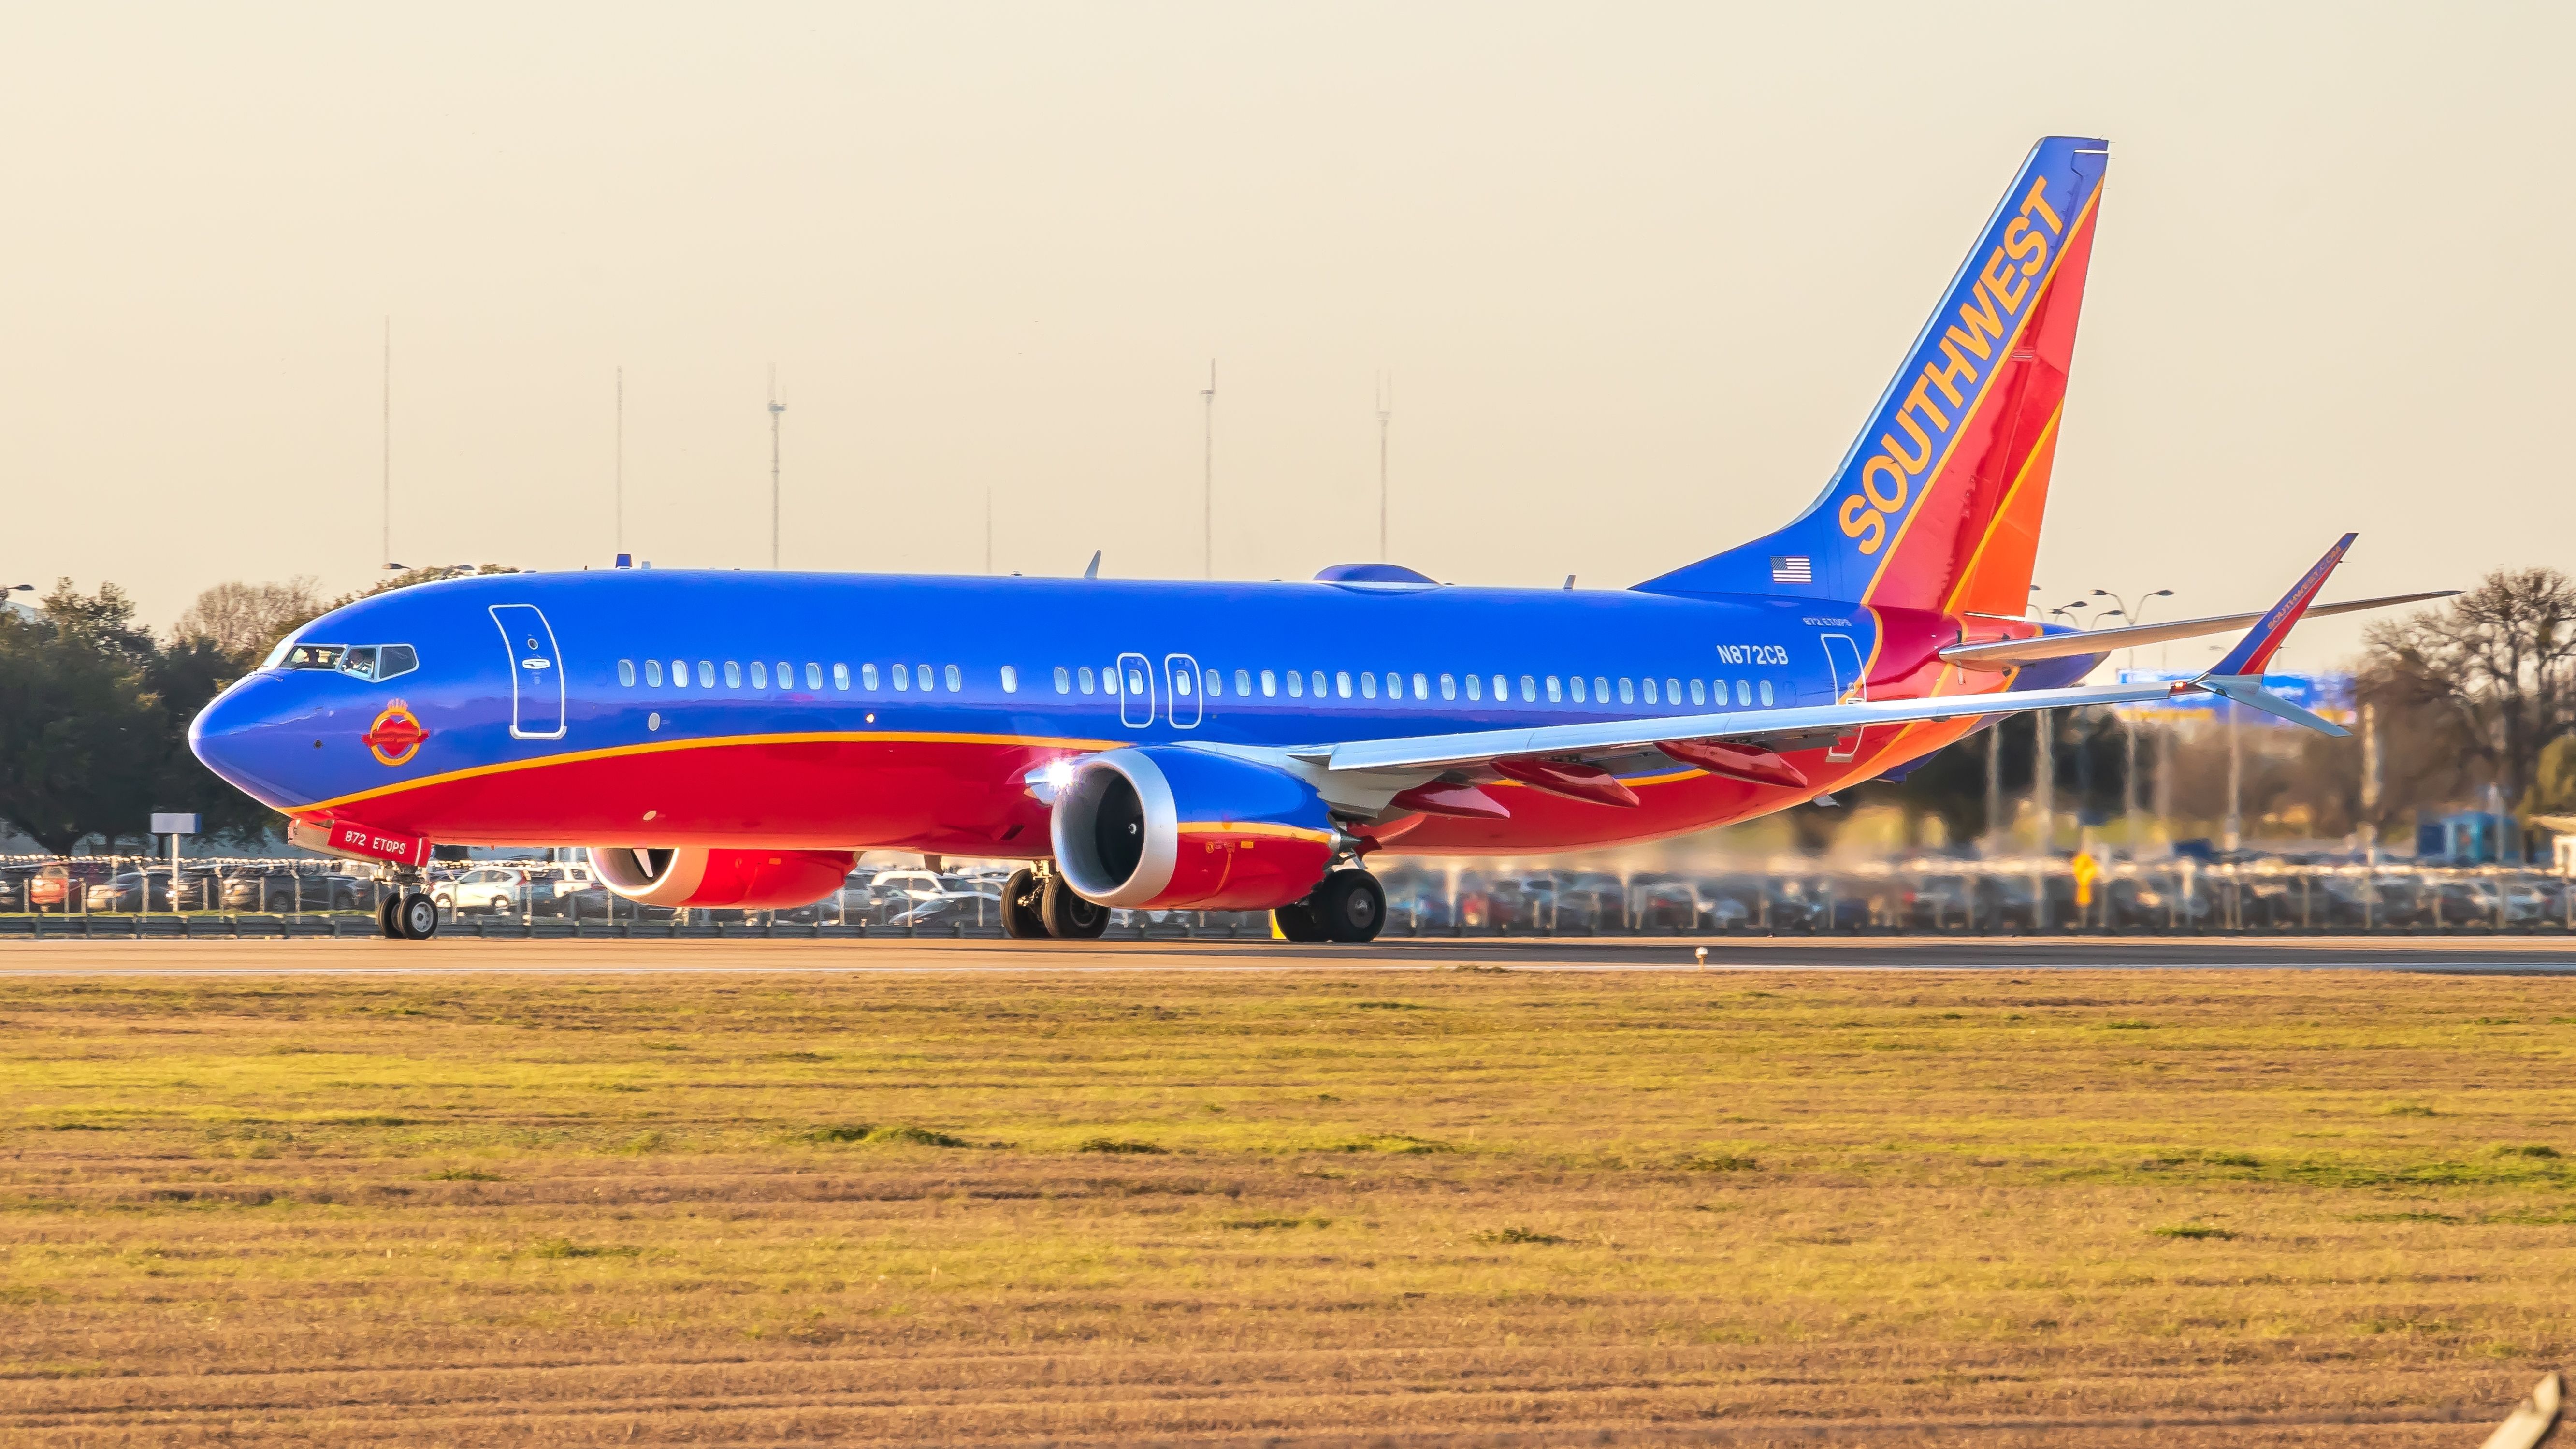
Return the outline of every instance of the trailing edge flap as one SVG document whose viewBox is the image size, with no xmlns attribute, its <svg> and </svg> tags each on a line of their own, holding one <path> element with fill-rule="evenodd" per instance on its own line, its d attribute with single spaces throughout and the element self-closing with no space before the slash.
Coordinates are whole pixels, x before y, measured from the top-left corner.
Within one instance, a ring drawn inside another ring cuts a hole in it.
<svg viewBox="0 0 2576 1449">
<path fill-rule="evenodd" d="M 2347 737 L 2348 731 L 2290 701 L 2264 689 L 2260 677 L 2208 675 L 2191 682 L 2197 687 L 2219 695 L 2235 703 L 2253 708 L 2330 736 Z"/>
<path fill-rule="evenodd" d="M 2145 701 L 2169 697 L 2180 686 L 2160 683 L 1992 693 L 1652 718 L 1364 741 L 1290 749 L 1289 756 L 1333 771 L 1443 769 L 1521 756 L 1586 756 L 1652 746 L 1667 741 L 1796 739 L 1843 733 L 1867 725 L 1898 724 Z"/>
</svg>

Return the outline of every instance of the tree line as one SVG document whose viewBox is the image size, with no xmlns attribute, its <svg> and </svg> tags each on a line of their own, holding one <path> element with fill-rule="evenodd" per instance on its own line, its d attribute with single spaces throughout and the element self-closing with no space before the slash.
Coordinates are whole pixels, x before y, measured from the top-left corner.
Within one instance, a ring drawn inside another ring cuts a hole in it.
<svg viewBox="0 0 2576 1449">
<path fill-rule="evenodd" d="M 375 593 L 450 576 L 457 570 L 426 570 L 396 575 L 370 589 L 328 598 L 310 577 L 270 583 L 227 582 L 204 591 L 166 632 L 140 625 L 132 598 L 113 582 L 86 593 L 62 578 L 32 612 L 0 611 L 0 823 L 60 855 L 93 840 L 109 851 L 148 839 L 149 815 L 156 811 L 198 813 L 208 836 L 236 844 L 251 845 L 282 829 L 282 818 L 207 771 L 187 747 L 188 724 L 223 689 L 261 663 L 274 646 L 320 614 Z"/>
<path fill-rule="evenodd" d="M 209 773 L 186 747 L 187 725 L 199 710 L 310 619 L 363 596 L 481 569 L 415 571 L 338 598 L 323 597 L 310 577 L 275 583 L 226 582 L 204 591 L 165 634 L 137 624 L 132 599 L 111 582 L 86 593 L 62 579 L 31 616 L 0 610 L 0 822 L 59 854 L 95 839 L 109 849 L 142 838 L 156 809 L 201 813 L 207 834 L 248 845 L 277 831 L 280 818 Z M 2364 801 L 2358 742 L 2310 737 L 2250 761 L 2244 798 L 2248 820 L 2296 806 L 2326 836 L 2496 794 L 2519 813 L 2576 813 L 2576 582 L 2553 568 L 2493 572 L 2475 588 L 2438 606 L 2371 626 L 2357 670 L 2357 698 L 2374 709 L 2381 746 L 2382 787 L 2376 803 Z M 1952 842 L 1986 833 L 1986 738 L 1979 733 L 1921 763 L 1901 780 L 1863 787 L 1852 799 L 1898 806 L 1912 819 L 1940 817 Z M 2105 711 L 2053 716 L 2056 795 L 2065 808 L 2099 821 L 2113 817 L 2124 799 L 2122 726 Z M 2025 716 L 1999 726 L 2007 798 L 2028 793 L 2037 763 L 2036 721 Z M 2204 739 L 2174 758 L 2184 813 L 2202 817 L 2223 765 Z M 1802 835 L 1821 846 L 1837 814 L 1800 811 Z"/>
</svg>

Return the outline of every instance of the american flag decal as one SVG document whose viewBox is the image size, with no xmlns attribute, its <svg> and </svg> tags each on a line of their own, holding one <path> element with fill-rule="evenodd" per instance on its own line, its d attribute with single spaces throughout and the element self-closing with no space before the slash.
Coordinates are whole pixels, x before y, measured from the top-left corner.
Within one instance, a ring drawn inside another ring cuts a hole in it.
<svg viewBox="0 0 2576 1449">
<path fill-rule="evenodd" d="M 1775 556 L 1770 559 L 1771 580 L 1776 583 L 1810 584 L 1813 580 L 1811 559 L 1806 556 Z"/>
</svg>

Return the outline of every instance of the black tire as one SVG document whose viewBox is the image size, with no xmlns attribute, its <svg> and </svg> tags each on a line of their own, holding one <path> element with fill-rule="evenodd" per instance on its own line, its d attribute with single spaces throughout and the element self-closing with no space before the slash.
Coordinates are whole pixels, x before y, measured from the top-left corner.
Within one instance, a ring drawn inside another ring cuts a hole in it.
<svg viewBox="0 0 2576 1449">
<path fill-rule="evenodd" d="M 413 940 L 426 940 L 435 935 L 439 924 L 439 913 L 435 902 L 425 895 L 413 891 L 400 897 L 396 914 L 396 923 L 403 938 Z"/>
<path fill-rule="evenodd" d="M 1097 939 L 1107 931 L 1111 917 L 1110 909 L 1087 900 L 1074 891 L 1061 874 L 1050 874 L 1045 880 L 1041 909 L 1045 931 L 1051 938 L 1069 940 Z"/>
<path fill-rule="evenodd" d="M 1035 870 L 1024 868 L 1013 873 L 1003 887 L 1000 912 L 1002 927 L 1007 937 L 1013 939 L 1040 939 L 1050 935 L 1043 909 L 1044 888 Z"/>
<path fill-rule="evenodd" d="M 1281 936 L 1289 942 L 1314 943 L 1326 941 L 1328 937 L 1311 910 L 1311 899 L 1276 908 L 1272 913 Z"/>
<path fill-rule="evenodd" d="M 388 895 L 378 906 L 376 915 L 381 934 L 388 939 L 402 939 L 402 933 L 396 913 L 402 899 L 401 895 Z"/>
<path fill-rule="evenodd" d="M 1347 869 L 1331 873 L 1309 899 L 1309 907 L 1328 940 L 1357 944 L 1373 940 L 1385 925 L 1386 913 L 1384 889 L 1371 873 L 1360 869 Z"/>
</svg>

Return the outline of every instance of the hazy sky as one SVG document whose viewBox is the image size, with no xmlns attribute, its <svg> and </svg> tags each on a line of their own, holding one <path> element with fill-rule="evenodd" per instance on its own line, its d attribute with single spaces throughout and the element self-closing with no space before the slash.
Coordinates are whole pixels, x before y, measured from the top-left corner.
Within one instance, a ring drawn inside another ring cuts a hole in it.
<svg viewBox="0 0 2576 1449">
<path fill-rule="evenodd" d="M 2264 606 L 2342 529 L 2363 533 L 2335 594 L 2463 584 L 2497 564 L 2568 563 L 2571 363 L 2570 9 L 2233 5 L 2078 19 L 2055 7 L 953 6 L 13 7 L 1 53 L 0 582 L 119 579 L 162 621 L 207 583 L 311 573 L 353 587 L 379 564 L 380 334 L 393 319 L 393 557 L 575 568 L 612 554 L 613 371 L 625 368 L 625 540 L 657 565 L 764 566 L 769 558 L 767 367 L 785 397 L 785 562 L 792 567 L 980 571 L 989 493 L 997 568 L 1069 573 L 1104 547 L 1107 573 L 1198 575 L 1204 374 L 1217 358 L 1215 570 L 1291 578 L 1377 553 L 1376 377 L 1393 375 L 1394 558 L 1461 582 L 1624 585 L 1768 530 L 1814 496 L 2032 139 L 2050 131 L 2110 137 L 2112 163 L 2039 575 L 2054 596 L 2173 587 L 2189 613 Z M 2292 664 L 2343 654 L 2353 626 L 2305 630 Z"/>
</svg>

